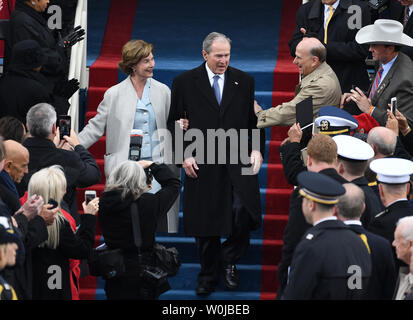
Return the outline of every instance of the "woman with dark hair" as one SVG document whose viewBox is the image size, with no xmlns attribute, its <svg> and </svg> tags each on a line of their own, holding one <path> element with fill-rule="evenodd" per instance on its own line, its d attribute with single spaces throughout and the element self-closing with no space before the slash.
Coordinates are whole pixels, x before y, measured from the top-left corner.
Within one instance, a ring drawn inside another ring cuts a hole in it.
<svg viewBox="0 0 413 320">
<path fill-rule="evenodd" d="M 125 274 L 106 280 L 105 291 L 108 299 L 112 300 L 123 299 L 157 299 L 159 295 L 170 288 L 167 282 L 162 286 L 157 288 L 140 276 L 140 263 L 148 265 L 155 265 L 153 252 L 158 217 L 165 216 L 179 194 L 181 183 L 174 173 L 164 164 L 159 164 L 143 160 L 137 162 L 128 160 L 118 165 L 112 171 L 107 181 L 106 187 L 100 198 L 98 219 L 106 245 L 111 249 L 122 249 L 125 261 Z M 131 211 L 133 201 L 137 205 L 142 243 L 140 251 L 143 258 L 138 258 L 138 251 L 134 241 L 134 235 Z M 148 192 L 150 188 L 145 171 L 149 169 L 161 185 L 161 189 L 154 194 Z"/>
<path fill-rule="evenodd" d="M 14 117 L 10 116 L 7 116 L 0 118 L 0 136 L 1 136 L 6 140 L 13 140 L 17 142 L 22 143 L 26 135 L 26 131 L 25 126 L 21 121 Z"/>
</svg>

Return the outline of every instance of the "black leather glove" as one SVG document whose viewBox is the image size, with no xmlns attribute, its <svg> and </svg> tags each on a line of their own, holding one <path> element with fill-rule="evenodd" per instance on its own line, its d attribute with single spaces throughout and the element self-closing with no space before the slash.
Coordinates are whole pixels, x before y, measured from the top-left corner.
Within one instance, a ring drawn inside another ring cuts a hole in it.
<svg viewBox="0 0 413 320">
<path fill-rule="evenodd" d="M 69 80 L 65 80 L 58 83 L 56 85 L 53 92 L 54 94 L 65 98 L 68 99 L 79 89 L 80 85 L 79 81 L 76 79 L 73 79 Z"/>
<path fill-rule="evenodd" d="M 72 30 L 69 34 L 62 38 L 60 33 L 59 32 L 59 37 L 58 46 L 62 47 L 63 48 L 69 48 L 71 47 L 78 42 L 84 39 L 85 32 L 86 31 L 80 27 L 82 26 L 78 26 Z"/>
</svg>

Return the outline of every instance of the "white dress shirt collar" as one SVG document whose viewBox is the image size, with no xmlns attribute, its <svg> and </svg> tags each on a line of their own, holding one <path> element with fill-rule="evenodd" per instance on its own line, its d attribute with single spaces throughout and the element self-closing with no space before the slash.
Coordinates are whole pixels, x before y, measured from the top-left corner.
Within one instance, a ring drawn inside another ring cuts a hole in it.
<svg viewBox="0 0 413 320">
<path fill-rule="evenodd" d="M 362 226 L 362 223 L 358 220 L 345 220 L 347 221 L 342 221 L 347 225 L 357 225 Z"/>
<path fill-rule="evenodd" d="M 313 226 L 315 226 L 320 223 L 325 221 L 332 220 L 337 220 L 337 217 L 336 216 L 332 216 L 330 217 L 324 218 L 314 223 Z"/>
<path fill-rule="evenodd" d="M 324 8 L 324 28 L 325 28 L 329 14 L 330 8 L 329 10 L 330 5 L 326 5 L 325 3 Z M 335 12 L 339 4 L 340 0 L 338 0 L 333 4 L 332 5 L 334 9 Z"/>
</svg>

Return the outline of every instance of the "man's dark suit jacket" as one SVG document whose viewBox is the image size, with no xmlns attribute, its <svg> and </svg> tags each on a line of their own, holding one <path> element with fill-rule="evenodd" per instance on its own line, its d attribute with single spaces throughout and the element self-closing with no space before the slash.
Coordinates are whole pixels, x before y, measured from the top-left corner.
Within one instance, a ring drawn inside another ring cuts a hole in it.
<svg viewBox="0 0 413 320">
<path fill-rule="evenodd" d="M 30 178 L 33 174 L 41 169 L 54 165 L 59 165 L 63 168 L 67 181 L 67 191 L 64 197 L 65 201 L 69 207 L 71 215 L 75 218 L 77 224 L 80 223 L 77 202 L 76 187 L 82 188 L 97 184 L 101 177 L 100 171 L 98 166 L 92 155 L 81 145 L 76 146 L 73 152 L 56 148 L 53 142 L 47 139 L 34 137 L 25 139 L 23 144 L 28 150 L 30 155 L 29 166 L 29 174 L 25 176 L 24 183 L 28 184 Z"/>
<path fill-rule="evenodd" d="M 387 115 L 388 105 L 390 102 L 392 97 L 397 97 L 398 110 L 406 117 L 410 125 L 413 126 L 413 79 L 411 76 L 413 73 L 413 63 L 407 55 L 402 52 L 399 52 L 397 57 L 390 69 L 380 84 L 371 100 L 372 105 L 375 106 L 372 116 L 381 126 L 385 126 L 387 121 Z"/>
<path fill-rule="evenodd" d="M 388 8 L 389 18 L 398 21 L 403 24 L 404 18 L 404 11 L 405 7 L 396 0 L 390 0 Z M 407 36 L 413 37 L 413 14 L 411 14 L 403 31 Z M 401 50 L 401 51 L 407 55 L 413 60 L 413 47 L 405 46 L 403 46 Z"/>
<path fill-rule="evenodd" d="M 278 275 L 279 288 L 277 292 L 277 299 L 281 298 L 288 278 L 288 268 L 291 264 L 292 258 L 296 247 L 307 230 L 313 226 L 307 223 L 302 212 L 302 198 L 298 192 L 298 187 L 292 193 L 290 199 L 289 214 L 289 218 L 284 232 L 282 254 L 281 260 L 278 266 L 277 277 Z M 286 159 L 290 159 L 290 160 L 299 172 L 307 170 L 301 161 L 292 161 L 298 153 L 298 160 L 300 157 L 299 143 L 290 143 L 279 148 L 282 154 L 283 160 L 283 164 Z M 320 173 L 326 174 L 342 184 L 349 182 L 339 175 L 335 169 L 327 169 L 321 170 Z M 295 176 L 293 179 L 291 174 L 290 178 L 295 181 Z M 284 170 L 288 172 L 292 172 L 292 170 Z"/>
<path fill-rule="evenodd" d="M 396 274 L 393 256 L 392 252 L 392 248 L 388 241 L 384 238 L 366 230 L 366 229 L 359 225 L 353 224 L 348 224 L 349 227 L 358 234 L 362 234 L 366 235 L 368 244 L 371 251 L 372 267 L 371 277 L 369 281 L 368 288 L 365 299 L 368 300 L 391 300 L 392 298 L 396 283 Z"/>
<path fill-rule="evenodd" d="M 365 60 L 368 55 L 368 45 L 360 45 L 355 40 L 355 36 L 359 29 L 349 29 L 348 22 L 352 20 L 353 11 L 348 12 L 350 7 L 354 5 L 360 6 L 362 10 L 362 27 L 371 24 L 370 11 L 367 6 L 366 2 L 357 0 L 341 0 L 330 21 L 328 29 L 328 35 L 326 47 L 327 51 L 327 62 L 335 72 L 340 82 L 342 92 L 350 92 L 352 85 L 356 85 L 361 89 L 365 91 L 369 88 L 369 80 Z M 296 47 L 303 37 L 300 28 L 305 28 L 309 36 L 317 37 L 323 44 L 324 36 L 324 6 L 320 0 L 312 0 L 300 7 L 296 15 L 296 27 L 289 43 L 291 56 L 295 57 L 295 53 Z M 351 114 L 359 114 L 360 110 L 354 105 L 349 104 L 345 107 Z"/>
<path fill-rule="evenodd" d="M 391 244 L 394 240 L 394 231 L 395 231 L 397 222 L 402 218 L 408 216 L 413 216 L 413 209 L 410 205 L 408 200 L 402 200 L 394 203 L 389 206 L 381 213 L 377 215 L 371 222 L 367 228 L 367 230 L 371 232 L 379 235 L 387 239 Z M 400 266 L 406 266 L 406 264 L 397 258 L 397 256 L 394 247 L 392 247 L 396 268 L 397 273 Z"/>
</svg>

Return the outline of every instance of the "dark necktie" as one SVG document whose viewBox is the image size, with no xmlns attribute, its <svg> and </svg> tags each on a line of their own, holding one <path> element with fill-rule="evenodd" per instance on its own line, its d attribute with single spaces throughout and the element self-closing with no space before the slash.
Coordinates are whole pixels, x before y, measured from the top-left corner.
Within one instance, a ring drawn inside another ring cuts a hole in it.
<svg viewBox="0 0 413 320">
<path fill-rule="evenodd" d="M 409 19 L 409 10 L 410 12 L 409 6 L 406 6 L 404 12 L 404 16 L 403 25 L 405 29 L 407 23 Z"/>
<path fill-rule="evenodd" d="M 214 79 L 213 86 L 214 92 L 219 106 L 221 103 L 221 94 L 219 86 L 218 81 L 220 77 L 217 75 L 216 75 L 212 78 Z"/>
</svg>

